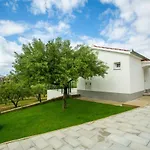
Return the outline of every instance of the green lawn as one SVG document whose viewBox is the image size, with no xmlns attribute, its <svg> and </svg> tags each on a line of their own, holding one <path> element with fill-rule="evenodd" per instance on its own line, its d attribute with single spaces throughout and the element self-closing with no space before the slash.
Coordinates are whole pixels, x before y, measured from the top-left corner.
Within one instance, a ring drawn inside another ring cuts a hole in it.
<svg viewBox="0 0 150 150">
<path fill-rule="evenodd" d="M 50 131 L 75 125 L 94 120 L 106 117 L 115 114 L 123 112 L 131 109 L 133 108 L 116 106 L 105 104 L 96 103 L 73 99 L 68 99 L 67 101 L 69 107 L 64 111 L 62 111 L 62 101 L 57 101 L 40 105 L 32 107 L 25 109 L 19 110 L 12 112 L 6 114 L 0 115 L 0 143 L 11 140 L 33 135 Z"/>
</svg>

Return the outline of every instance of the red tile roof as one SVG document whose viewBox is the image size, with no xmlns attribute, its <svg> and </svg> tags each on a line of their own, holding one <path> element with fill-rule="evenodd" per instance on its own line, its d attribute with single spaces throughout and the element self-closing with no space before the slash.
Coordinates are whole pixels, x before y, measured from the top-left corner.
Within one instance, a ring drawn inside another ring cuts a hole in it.
<svg viewBox="0 0 150 150">
<path fill-rule="evenodd" d="M 129 51 L 131 50 L 117 48 L 104 47 L 102 46 L 93 45 L 93 47 L 97 48 L 101 48 L 113 50 L 125 51 Z"/>
</svg>

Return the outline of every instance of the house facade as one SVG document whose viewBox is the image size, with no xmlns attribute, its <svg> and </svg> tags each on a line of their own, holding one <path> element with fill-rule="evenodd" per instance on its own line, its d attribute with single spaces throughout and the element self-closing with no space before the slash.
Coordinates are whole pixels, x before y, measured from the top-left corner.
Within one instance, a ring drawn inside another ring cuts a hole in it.
<svg viewBox="0 0 150 150">
<path fill-rule="evenodd" d="M 99 52 L 98 53 L 98 58 L 104 62 L 109 67 L 108 72 L 109 73 L 105 75 L 105 78 L 104 78 L 97 76 L 93 77 L 89 80 L 86 80 L 80 77 L 78 81 L 77 89 L 79 94 L 81 94 L 81 96 L 99 99 L 111 100 L 122 101 L 126 101 L 135 99 L 142 96 L 144 93 L 150 91 L 150 59 L 147 58 L 132 50 L 128 50 L 113 48 L 103 47 L 97 46 L 93 46 L 91 50 Z"/>
</svg>

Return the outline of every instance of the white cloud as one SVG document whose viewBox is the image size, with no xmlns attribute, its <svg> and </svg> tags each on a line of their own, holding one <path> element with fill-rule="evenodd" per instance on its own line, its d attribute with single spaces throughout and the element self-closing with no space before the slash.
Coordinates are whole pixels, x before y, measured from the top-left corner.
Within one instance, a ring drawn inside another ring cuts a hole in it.
<svg viewBox="0 0 150 150">
<path fill-rule="evenodd" d="M 32 39 L 30 39 L 23 37 L 19 37 L 18 40 L 21 44 L 26 44 L 32 42 Z"/>
<path fill-rule="evenodd" d="M 16 52 L 20 53 L 21 51 L 21 46 L 16 43 L 17 42 L 12 42 L 8 41 L 4 38 L 0 36 L 0 74 L 5 74 L 9 73 L 9 72 L 12 68 L 12 63 L 14 60 L 14 52 Z"/>
<path fill-rule="evenodd" d="M 150 35 L 150 17 L 140 17 L 142 18 L 138 18 L 133 24 L 134 28 L 135 26 L 136 31 L 142 34 Z"/>
<path fill-rule="evenodd" d="M 129 1 L 131 0 L 100 0 L 100 2 L 105 3 L 112 3 L 120 9 L 121 13 L 121 17 L 127 21 L 132 21 L 130 20 L 134 19 L 135 15 L 133 9 L 132 2 L 133 1 L 137 1 L 135 0 Z"/>
<path fill-rule="evenodd" d="M 103 39 L 99 38 L 95 38 L 88 36 L 84 36 L 86 35 L 82 36 L 79 37 L 82 42 L 82 43 L 86 44 L 90 46 L 95 45 L 104 45 L 105 43 L 105 41 Z"/>
<path fill-rule="evenodd" d="M 38 24 L 35 25 L 36 28 L 40 29 L 44 28 L 46 30 L 50 33 L 52 34 L 61 33 L 65 34 L 69 32 L 70 29 L 70 25 L 62 21 L 58 22 L 58 24 L 54 25 L 50 24 L 47 22 L 40 21 L 36 23 Z"/>
<path fill-rule="evenodd" d="M 144 33 L 150 34 L 150 30 L 149 32 L 148 28 L 150 25 L 150 1 L 148 0 L 130 0 L 99 0 L 103 3 L 111 3 L 115 5 L 120 11 L 120 19 L 124 19 L 125 21 L 129 23 L 133 23 L 133 26 L 136 27 L 136 31 L 142 33 L 146 34 Z"/>
<path fill-rule="evenodd" d="M 31 12 L 36 15 L 37 14 L 44 14 L 50 11 L 55 7 L 56 8 L 62 12 L 65 13 L 70 13 L 75 9 L 79 7 L 80 7 L 84 6 L 87 1 L 88 0 L 81 0 L 83 1 L 79 0 L 30 0 L 32 1 L 31 4 Z"/>
<path fill-rule="evenodd" d="M 9 20 L 0 20 L 0 35 L 3 36 L 10 36 L 11 35 L 23 33 L 26 29 L 27 31 L 27 25 L 21 23 L 17 23 Z"/>
<path fill-rule="evenodd" d="M 47 41 L 57 37 L 59 36 L 63 36 L 67 35 L 71 33 L 70 29 L 70 25 L 68 23 L 61 21 L 58 22 L 58 24 L 51 24 L 48 22 L 40 21 L 36 23 L 31 30 L 32 30 L 32 32 L 25 34 L 24 35 L 24 36 L 19 37 L 18 40 L 20 43 L 25 44 L 31 41 L 32 41 L 33 38 L 42 39 L 42 41 L 47 42 Z"/>
<path fill-rule="evenodd" d="M 110 40 L 124 40 L 125 34 L 127 37 L 128 32 L 127 34 L 127 28 L 124 24 L 123 20 L 119 19 L 120 20 L 115 19 L 117 20 L 111 20 L 111 18 L 108 24 L 100 33 L 102 35 L 106 37 Z"/>
<path fill-rule="evenodd" d="M 150 1 L 148 0 L 100 0 L 100 2 L 105 3 L 109 3 L 113 4 L 117 7 L 119 11 L 119 15 L 115 19 L 110 17 L 110 19 L 108 25 L 99 33 L 103 36 L 109 40 L 105 40 L 105 45 L 109 45 L 110 46 L 124 48 L 133 49 L 139 52 L 148 57 L 150 57 L 150 29 L 149 31 L 150 23 Z"/>
<path fill-rule="evenodd" d="M 109 8 L 106 9 L 106 10 L 99 15 L 99 19 L 103 21 L 107 18 L 105 17 L 117 17 L 119 15 L 119 11 L 117 10 L 114 11 L 113 9 Z"/>
</svg>

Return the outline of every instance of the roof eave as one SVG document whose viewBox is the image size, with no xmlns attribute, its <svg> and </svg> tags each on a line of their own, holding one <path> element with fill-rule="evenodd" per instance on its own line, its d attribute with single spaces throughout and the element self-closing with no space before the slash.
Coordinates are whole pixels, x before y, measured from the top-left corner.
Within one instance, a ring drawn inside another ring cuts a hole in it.
<svg viewBox="0 0 150 150">
<path fill-rule="evenodd" d="M 147 60 L 150 61 L 150 59 L 149 59 L 146 57 L 136 52 L 137 51 L 132 50 L 131 53 L 132 54 L 138 57 L 143 61 L 146 61 L 144 60 L 148 61 Z"/>
</svg>

